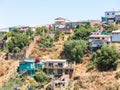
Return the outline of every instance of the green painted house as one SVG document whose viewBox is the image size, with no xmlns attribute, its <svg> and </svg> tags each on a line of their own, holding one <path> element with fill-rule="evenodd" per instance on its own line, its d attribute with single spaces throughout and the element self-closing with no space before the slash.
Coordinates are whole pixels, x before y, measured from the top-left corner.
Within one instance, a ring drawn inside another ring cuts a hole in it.
<svg viewBox="0 0 120 90">
<path fill-rule="evenodd" d="M 18 73 L 22 75 L 27 75 L 34 76 L 35 72 L 39 69 L 42 69 L 42 59 L 41 62 L 39 58 L 39 61 L 37 57 L 37 59 L 33 58 L 25 58 L 22 62 L 21 61 L 18 69 Z"/>
</svg>

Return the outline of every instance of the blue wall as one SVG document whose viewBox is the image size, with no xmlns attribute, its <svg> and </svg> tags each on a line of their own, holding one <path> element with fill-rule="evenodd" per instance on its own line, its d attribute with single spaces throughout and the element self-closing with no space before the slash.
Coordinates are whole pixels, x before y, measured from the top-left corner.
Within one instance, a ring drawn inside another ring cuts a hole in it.
<svg viewBox="0 0 120 90">
<path fill-rule="evenodd" d="M 111 37 L 111 41 L 114 42 L 120 42 L 120 33 L 112 33 Z"/>
<path fill-rule="evenodd" d="M 25 63 L 20 64 L 19 69 L 22 70 L 26 69 L 29 70 L 35 70 L 35 63 L 31 62 L 33 63 L 29 62 L 25 62 Z"/>
</svg>

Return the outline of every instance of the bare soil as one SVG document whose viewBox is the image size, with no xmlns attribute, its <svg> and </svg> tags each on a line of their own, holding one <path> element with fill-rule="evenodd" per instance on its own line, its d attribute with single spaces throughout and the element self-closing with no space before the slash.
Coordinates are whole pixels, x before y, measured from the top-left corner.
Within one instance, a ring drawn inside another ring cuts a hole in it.
<svg viewBox="0 0 120 90">
<path fill-rule="evenodd" d="M 4 60 L 4 56 L 2 53 L 0 56 L 0 87 L 2 87 L 11 77 L 15 75 L 16 72 L 19 65 L 19 62 L 18 61 L 10 60 L 6 60 L 8 61 Z"/>
</svg>

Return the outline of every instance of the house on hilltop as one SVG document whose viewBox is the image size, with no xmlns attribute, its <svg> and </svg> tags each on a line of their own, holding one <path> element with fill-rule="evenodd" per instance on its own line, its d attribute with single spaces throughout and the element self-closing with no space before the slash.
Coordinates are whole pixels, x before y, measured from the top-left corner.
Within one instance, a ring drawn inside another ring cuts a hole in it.
<svg viewBox="0 0 120 90">
<path fill-rule="evenodd" d="M 54 22 L 55 30 L 59 29 L 65 33 L 72 33 L 73 32 L 70 21 L 61 17 L 59 17 L 55 19 L 55 24 Z"/>
<path fill-rule="evenodd" d="M 120 11 L 107 11 L 106 10 L 105 15 L 106 16 L 102 17 L 102 23 L 109 23 L 107 24 L 112 23 L 120 23 Z"/>
</svg>

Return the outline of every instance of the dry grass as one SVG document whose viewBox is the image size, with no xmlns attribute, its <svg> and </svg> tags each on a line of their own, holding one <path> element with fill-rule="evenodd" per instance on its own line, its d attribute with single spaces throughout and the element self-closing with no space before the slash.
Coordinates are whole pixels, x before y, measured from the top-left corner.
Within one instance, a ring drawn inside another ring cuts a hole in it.
<svg viewBox="0 0 120 90">
<path fill-rule="evenodd" d="M 34 58 L 37 57 L 41 57 L 46 60 L 47 59 L 55 59 L 62 58 L 60 56 L 62 55 L 60 55 L 63 50 L 63 45 L 66 40 L 67 40 L 68 36 L 65 36 L 64 40 L 62 39 L 58 39 L 60 40 L 54 43 L 55 46 L 52 48 L 41 48 L 37 45 L 33 47 L 35 48 L 33 49 L 31 55 L 30 53 L 30 57 Z"/>
</svg>

